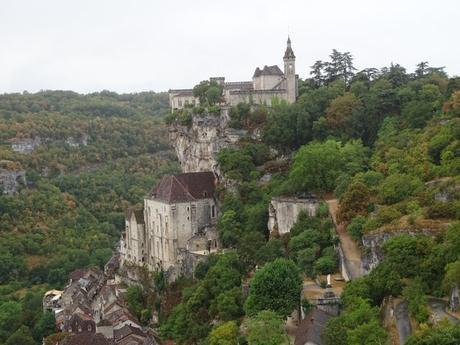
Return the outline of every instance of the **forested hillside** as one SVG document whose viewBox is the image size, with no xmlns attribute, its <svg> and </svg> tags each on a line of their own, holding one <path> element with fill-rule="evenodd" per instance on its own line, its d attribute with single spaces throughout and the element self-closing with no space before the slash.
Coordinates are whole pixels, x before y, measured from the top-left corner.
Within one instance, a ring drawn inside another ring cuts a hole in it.
<svg viewBox="0 0 460 345">
<path fill-rule="evenodd" d="M 162 295 L 163 305 L 158 307 L 163 337 L 181 344 L 288 344 L 288 338 L 283 328 L 283 321 L 295 307 L 302 288 L 302 277 L 317 277 L 338 271 L 338 258 L 334 247 L 338 240 L 324 203 L 317 217 L 301 216 L 289 235 L 267 237 L 268 203 L 273 196 L 304 196 L 313 193 L 319 198 L 339 198 L 338 219 L 361 247 L 361 236 L 378 233 L 396 234 L 382 247 L 386 258 L 366 276 L 348 283 L 342 296 L 343 312 L 327 324 L 324 334 L 327 345 L 385 344 L 395 337 L 390 328 L 384 326 L 382 318 L 382 301 L 391 296 L 408 302 L 415 333 L 409 344 L 452 344 L 460 340 L 460 328 L 434 322 L 428 311 L 426 295 L 446 297 L 454 286 L 459 285 L 460 235 L 460 179 L 460 78 L 447 76 L 441 68 L 431 68 L 425 61 L 419 64 L 413 74 L 397 64 L 380 69 L 372 68 L 356 71 L 351 54 L 333 51 L 329 61 L 318 61 L 311 68 L 310 77 L 300 81 L 300 94 L 296 103 L 291 105 L 275 101 L 271 108 L 241 104 L 230 110 L 230 126 L 248 130 L 250 135 L 239 142 L 238 147 L 224 149 L 219 152 L 219 166 L 231 188 L 222 188 L 220 196 L 222 205 L 218 228 L 224 246 L 232 250 L 197 267 L 194 282 L 181 281 L 182 301 L 171 311 L 169 302 L 177 296 L 177 284 Z M 200 107 L 181 110 L 168 118 L 168 122 L 189 125 L 192 114 L 214 113 L 215 102 L 204 99 Z M 249 289 L 247 300 L 241 293 L 248 285 Z M 304 300 L 303 306 L 308 312 L 310 305 Z"/>
<path fill-rule="evenodd" d="M 24 340 L 30 333 L 37 343 L 41 343 L 42 336 L 54 331 L 54 318 L 42 313 L 42 293 L 50 288 L 62 287 L 72 270 L 92 265 L 102 267 L 111 256 L 124 224 L 124 215 L 127 208 L 142 204 L 143 198 L 161 175 L 179 170 L 168 142 L 167 131 L 161 120 L 168 111 L 168 94 L 150 92 L 122 95 L 106 92 L 84 95 L 66 91 L 45 91 L 33 94 L 0 94 L 0 172 L 25 171 L 27 182 L 19 181 L 16 193 L 0 195 L 0 344 L 30 344 Z M 20 143 L 33 143 L 34 147 L 26 152 L 18 152 Z M 17 334 L 9 336 L 18 329 Z"/>
</svg>

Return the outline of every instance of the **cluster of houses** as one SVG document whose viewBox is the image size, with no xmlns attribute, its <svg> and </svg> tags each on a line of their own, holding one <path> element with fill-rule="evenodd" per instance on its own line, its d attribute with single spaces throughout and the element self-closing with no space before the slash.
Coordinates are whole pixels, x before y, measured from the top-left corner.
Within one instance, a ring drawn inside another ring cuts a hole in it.
<svg viewBox="0 0 460 345">
<path fill-rule="evenodd" d="M 81 345 L 85 344 L 108 345 L 153 345 L 157 344 L 151 331 L 142 327 L 139 321 L 128 309 L 123 297 L 124 289 L 115 283 L 114 274 L 118 257 L 113 257 L 106 266 L 104 272 L 96 268 L 88 268 L 76 270 L 70 274 L 69 282 L 63 291 L 51 290 L 46 293 L 43 300 L 43 309 L 54 312 L 56 321 L 56 329 L 69 335 L 60 341 L 55 345 Z"/>
</svg>

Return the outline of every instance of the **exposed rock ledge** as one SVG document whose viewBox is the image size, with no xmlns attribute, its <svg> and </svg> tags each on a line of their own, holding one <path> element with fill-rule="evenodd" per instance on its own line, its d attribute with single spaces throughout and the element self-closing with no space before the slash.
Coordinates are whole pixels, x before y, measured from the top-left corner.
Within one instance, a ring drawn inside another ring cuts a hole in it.
<svg viewBox="0 0 460 345">
<path fill-rule="evenodd" d="M 26 172 L 23 170 L 11 170 L 0 168 L 0 192 L 5 194 L 12 195 L 16 193 L 20 185 L 26 185 Z"/>
<path fill-rule="evenodd" d="M 291 228 L 296 222 L 300 212 L 305 211 L 310 216 L 316 216 L 319 206 L 319 200 L 313 197 L 307 198 L 283 197 L 278 197 L 272 199 L 269 205 L 269 216 L 268 227 L 271 235 L 283 235 L 290 232 Z"/>
<path fill-rule="evenodd" d="M 439 228 L 434 229 L 430 228 L 424 228 L 415 230 L 407 229 L 401 229 L 389 232 L 384 232 L 380 231 L 367 234 L 362 237 L 362 244 L 364 249 L 362 255 L 362 266 L 366 275 L 368 273 L 384 259 L 383 251 L 383 246 L 386 241 L 395 236 L 403 234 L 407 234 L 411 236 L 414 236 L 422 234 L 430 236 L 437 236 L 440 232 Z"/>
<path fill-rule="evenodd" d="M 175 124 L 170 127 L 169 132 L 170 140 L 175 150 L 183 172 L 192 172 L 213 171 L 221 178 L 217 160 L 217 155 L 220 150 L 235 144 L 248 133 L 243 130 L 236 130 L 228 127 L 228 108 L 223 108 L 220 114 L 198 115 L 192 115 L 192 125 L 189 127 Z"/>
</svg>

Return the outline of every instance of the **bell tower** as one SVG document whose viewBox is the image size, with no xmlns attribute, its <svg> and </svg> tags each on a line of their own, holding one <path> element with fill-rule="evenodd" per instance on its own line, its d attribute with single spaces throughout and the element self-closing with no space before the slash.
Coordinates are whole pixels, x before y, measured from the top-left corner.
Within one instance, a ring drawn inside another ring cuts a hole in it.
<svg viewBox="0 0 460 345">
<path fill-rule="evenodd" d="M 286 84 L 287 96 L 288 103 L 294 103 L 298 95 L 298 91 L 297 78 L 295 71 L 295 56 L 291 46 L 291 41 L 288 35 L 287 46 L 283 59 L 284 61 L 284 72 L 286 80 Z"/>
</svg>

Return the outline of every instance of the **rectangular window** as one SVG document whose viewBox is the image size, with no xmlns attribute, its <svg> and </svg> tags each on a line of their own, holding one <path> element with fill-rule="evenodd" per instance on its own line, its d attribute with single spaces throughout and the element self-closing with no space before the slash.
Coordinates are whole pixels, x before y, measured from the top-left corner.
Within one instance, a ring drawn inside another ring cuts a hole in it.
<svg viewBox="0 0 460 345">
<path fill-rule="evenodd" d="M 212 205 L 211 208 L 211 217 L 214 218 L 215 218 L 215 205 Z"/>
</svg>

